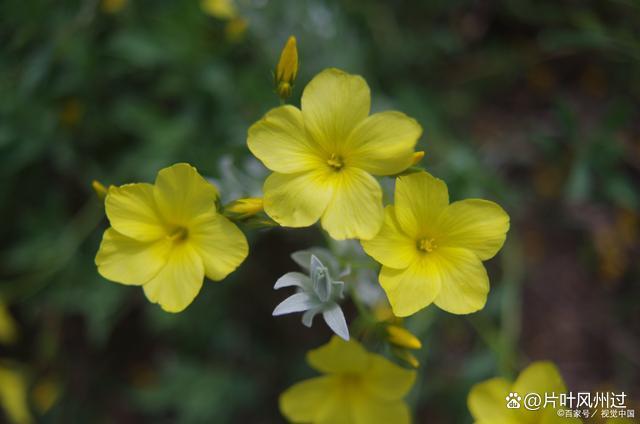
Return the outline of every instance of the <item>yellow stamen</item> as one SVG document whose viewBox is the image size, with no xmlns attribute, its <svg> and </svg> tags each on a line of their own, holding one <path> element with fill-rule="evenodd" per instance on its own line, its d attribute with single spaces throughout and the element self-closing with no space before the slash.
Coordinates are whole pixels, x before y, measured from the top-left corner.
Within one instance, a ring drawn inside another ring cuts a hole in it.
<svg viewBox="0 0 640 424">
<path fill-rule="evenodd" d="M 188 236 L 188 229 L 183 227 L 176 227 L 168 236 L 169 239 L 174 242 L 182 242 L 186 240 Z"/>
<path fill-rule="evenodd" d="M 344 163 L 341 157 L 333 153 L 327 161 L 327 164 L 335 170 L 337 171 L 343 168 L 344 164 Z"/>
<path fill-rule="evenodd" d="M 417 246 L 418 250 L 425 252 L 432 252 L 437 246 L 434 239 L 432 238 L 426 239 L 428 238 L 425 238 L 418 241 Z"/>
</svg>

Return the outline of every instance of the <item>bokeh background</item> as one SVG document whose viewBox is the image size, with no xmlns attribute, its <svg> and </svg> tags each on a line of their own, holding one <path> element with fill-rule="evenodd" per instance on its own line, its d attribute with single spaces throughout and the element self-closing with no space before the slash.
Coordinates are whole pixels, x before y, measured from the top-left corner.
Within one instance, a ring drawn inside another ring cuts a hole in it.
<svg viewBox="0 0 640 424">
<path fill-rule="evenodd" d="M 421 165 L 448 182 L 452 198 L 483 197 L 499 202 L 513 217 L 505 249 L 487 264 L 493 286 L 486 309 L 479 313 L 459 318 L 429 307 L 406 322 L 423 341 L 418 383 L 408 399 L 418 423 L 469 423 L 466 396 L 472 384 L 495 375 L 513 376 L 533 359 L 554 360 L 572 391 L 624 390 L 640 410 L 639 206 L 640 202 L 640 4 L 632 0 L 588 1 L 555 0 L 449 1 L 297 1 L 265 0 L 209 1 L 204 9 L 197 1 L 143 0 L 3 0 L 0 4 L 0 294 L 20 330 L 16 342 L 0 345 L 0 359 L 28 377 L 30 406 L 39 423 L 281 423 L 277 395 L 294 382 L 314 374 L 304 362 L 304 352 L 325 343 L 331 334 L 320 321 L 309 331 L 300 324 L 298 316 L 270 318 L 272 308 L 286 295 L 271 290 L 277 276 L 297 268 L 289 258 L 290 252 L 325 242 L 319 230 L 248 230 L 253 250 L 244 265 L 223 283 L 208 283 L 187 311 L 174 316 L 147 302 L 141 290 L 107 282 L 97 274 L 93 259 L 106 223 L 101 204 L 90 188 L 92 178 L 108 184 L 153 180 L 158 169 L 185 160 L 220 182 L 227 200 L 260 192 L 259 178 L 265 172 L 251 160 L 245 143 L 247 127 L 279 101 L 273 90 L 272 71 L 288 35 L 296 35 L 302 64 L 292 103 L 312 76 L 330 65 L 365 76 L 372 89 L 374 110 L 398 109 L 416 118 L 426 129 L 418 147 L 427 153 Z M 355 311 L 347 305 L 348 320 Z"/>
</svg>

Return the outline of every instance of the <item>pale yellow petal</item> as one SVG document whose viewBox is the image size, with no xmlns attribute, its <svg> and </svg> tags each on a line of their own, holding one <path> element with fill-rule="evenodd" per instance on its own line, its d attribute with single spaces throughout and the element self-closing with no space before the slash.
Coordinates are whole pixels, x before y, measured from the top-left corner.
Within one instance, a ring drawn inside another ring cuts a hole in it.
<svg viewBox="0 0 640 424">
<path fill-rule="evenodd" d="M 413 161 L 414 148 L 422 132 L 422 128 L 415 120 L 400 112 L 388 111 L 374 114 L 368 117 L 355 128 L 348 139 L 345 154 L 347 165 L 360 168 L 375 175 L 393 175 L 401 172 L 410 166 Z"/>
<path fill-rule="evenodd" d="M 412 239 L 400 228 L 395 215 L 395 211 L 393 206 L 386 206 L 384 213 L 384 221 L 382 227 L 375 237 L 369 240 L 362 240 L 361 244 L 366 253 L 384 266 L 399 269 L 407 268 L 418 257 L 418 251 L 416 247 L 416 240 Z"/>
<path fill-rule="evenodd" d="M 567 392 L 566 386 L 557 368 L 552 362 L 544 361 L 539 361 L 531 364 L 521 372 L 513 385 L 512 391 L 518 393 L 523 397 L 529 393 L 537 393 L 544 399 L 545 393 L 558 395 Z M 543 423 L 548 424 L 561 422 L 558 418 L 552 405 L 548 405 L 544 410 L 533 411 L 529 411 L 525 409 L 518 410 L 518 415 L 521 421 L 527 423 Z M 564 416 L 561 421 L 564 422 Z"/>
<path fill-rule="evenodd" d="M 169 225 L 178 226 L 187 226 L 191 220 L 202 214 L 215 210 L 215 203 L 218 197 L 218 192 L 216 187 L 202 177 L 193 166 L 185 163 L 178 163 L 159 171 L 155 181 L 154 194 L 159 211 Z"/>
<path fill-rule="evenodd" d="M 302 423 L 308 423 L 317 422 L 318 416 L 327 406 L 327 402 L 330 398 L 332 393 L 337 390 L 335 378 L 328 376 L 322 376 L 303 381 L 295 384 L 282 393 L 279 398 L 279 405 L 281 413 L 291 422 Z"/>
<path fill-rule="evenodd" d="M 520 373 L 513 386 L 513 391 L 520 393 L 536 393 L 544 395 L 545 391 L 549 393 L 553 392 L 557 393 L 566 392 L 566 386 L 557 368 L 552 362 L 546 361 L 539 361 L 531 364 Z"/>
<path fill-rule="evenodd" d="M 504 243 L 509 226 L 509 216 L 497 203 L 480 199 L 468 199 L 451 203 L 440 216 L 438 223 L 439 233 L 443 235 L 438 239 L 438 245 L 463 248 L 471 250 L 482 260 L 486 260 L 494 256 L 500 249 Z"/>
<path fill-rule="evenodd" d="M 356 373 L 366 371 L 368 364 L 368 354 L 361 344 L 353 340 L 345 341 L 339 337 L 334 335 L 330 342 L 316 349 L 310 350 L 307 354 L 307 361 L 313 368 L 321 372 L 328 373 Z"/>
<path fill-rule="evenodd" d="M 357 397 L 352 407 L 352 414 L 354 418 L 353 424 L 411 424 L 411 417 L 408 406 L 404 401 L 397 400 L 393 401 L 384 401 L 379 399 L 362 397 Z"/>
<path fill-rule="evenodd" d="M 109 280 L 123 284 L 132 285 L 143 285 L 154 277 L 166 265 L 172 244 L 166 237 L 155 241 L 142 242 L 122 235 L 112 228 L 108 228 L 104 233 L 95 261 L 100 275 Z"/>
<path fill-rule="evenodd" d="M 383 221 L 382 191 L 378 182 L 369 174 L 357 168 L 345 168 L 339 172 L 335 172 L 332 181 L 334 189 L 333 196 L 322 217 L 322 226 L 330 235 L 334 239 L 339 240 L 355 238 L 365 240 L 373 238 L 378 232 Z"/>
<path fill-rule="evenodd" d="M 188 243 L 181 243 L 172 249 L 167 263 L 154 278 L 143 286 L 145 294 L 151 302 L 160 304 L 163 310 L 170 312 L 179 312 L 185 309 L 194 299 L 202 287 L 204 276 L 204 266 L 200 257 Z"/>
<path fill-rule="evenodd" d="M 352 130 L 368 116 L 370 107 L 370 91 L 366 82 L 362 77 L 346 73 L 337 69 L 331 68 L 323 71 L 314 77 L 304 89 L 301 100 L 302 112 L 306 129 L 311 136 L 328 151 L 335 153 L 341 153 L 340 149 L 344 146 Z"/>
<path fill-rule="evenodd" d="M 188 241 L 200 256 L 203 262 L 206 276 L 210 279 L 216 281 L 222 280 L 242 263 L 248 254 L 248 244 L 246 238 L 240 229 L 227 218 L 214 212 L 210 212 L 203 215 L 190 226 L 189 230 Z"/>
<path fill-rule="evenodd" d="M 270 170 L 282 173 L 295 173 L 310 170 L 326 164 L 320 159 L 325 155 L 315 141 L 306 134 L 301 111 L 295 107 L 286 105 L 271 110 L 260 120 L 251 126 L 248 132 L 247 143 L 250 151 Z"/>
<path fill-rule="evenodd" d="M 33 422 L 28 406 L 27 393 L 27 385 L 25 380 L 21 374 L 11 369 L 0 366 L 0 405 L 10 422 L 17 424 L 27 424 Z"/>
<path fill-rule="evenodd" d="M 441 290 L 441 285 L 439 271 L 431 261 L 416 260 L 407 268 L 399 270 L 383 266 L 381 269 L 379 277 L 380 283 L 386 293 L 395 315 L 401 317 L 409 316 L 432 303 Z"/>
<path fill-rule="evenodd" d="M 435 237 L 435 224 L 437 219 L 447 206 L 449 201 L 447 185 L 443 181 L 426 172 L 418 172 L 396 178 L 395 195 L 395 211 L 398 222 L 403 230 L 408 234 L 417 238 L 426 237 Z"/>
<path fill-rule="evenodd" d="M 376 398 L 387 400 L 398 400 L 403 398 L 409 391 L 415 382 L 416 372 L 401 367 L 381 356 L 376 354 L 369 354 L 369 368 L 362 374 L 362 385 L 363 389 Z"/>
<path fill-rule="evenodd" d="M 511 383 L 502 378 L 495 378 L 479 383 L 473 386 L 468 396 L 467 401 L 468 407 L 473 417 L 477 423 L 494 423 L 517 424 L 518 422 L 513 412 L 506 407 L 506 398 L 511 391 Z"/>
<path fill-rule="evenodd" d="M 153 193 L 153 186 L 146 183 L 127 184 L 119 187 L 111 187 L 105 199 L 105 211 L 112 227 L 120 233 L 128 237 L 143 241 L 156 240 L 166 235 L 166 229 L 158 212 Z"/>
<path fill-rule="evenodd" d="M 312 225 L 319 220 L 326 208 L 332 196 L 333 189 L 327 177 L 327 171 L 320 170 L 296 174 L 287 174 L 273 173 L 266 180 L 263 188 L 264 194 L 264 208 L 266 213 L 282 226 L 291 227 L 304 227 Z"/>
<path fill-rule="evenodd" d="M 440 274 L 441 278 L 441 289 L 434 302 L 438 307 L 448 312 L 456 314 L 468 314 L 482 309 L 485 305 L 489 288 L 489 280 L 485 269 L 482 263 L 474 253 L 466 249 L 452 248 L 442 248 L 438 247 L 434 253 L 427 255 Z"/>
</svg>

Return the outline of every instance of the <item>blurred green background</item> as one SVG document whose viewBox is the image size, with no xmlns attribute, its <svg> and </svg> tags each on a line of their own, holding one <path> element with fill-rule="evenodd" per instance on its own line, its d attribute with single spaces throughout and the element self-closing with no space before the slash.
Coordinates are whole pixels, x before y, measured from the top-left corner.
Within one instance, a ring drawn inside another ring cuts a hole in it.
<svg viewBox="0 0 640 424">
<path fill-rule="evenodd" d="M 147 302 L 141 290 L 104 281 L 92 262 L 107 221 L 90 185 L 92 178 L 108 184 L 153 180 L 158 169 L 183 160 L 220 181 L 225 200 L 260 192 L 261 167 L 251 160 L 245 143 L 248 126 L 279 103 L 272 86 L 272 71 L 288 35 L 296 35 L 302 64 L 292 103 L 312 76 L 331 65 L 364 76 L 372 88 L 374 110 L 398 109 L 416 118 L 426 129 L 418 147 L 427 153 L 421 165 L 448 182 L 452 199 L 484 197 L 502 204 L 512 217 L 512 227 L 503 252 L 487 264 L 493 287 L 485 311 L 466 317 L 452 316 L 430 307 L 406 322 L 423 341 L 418 383 L 408 399 L 418 423 L 468 423 L 466 396 L 471 384 L 496 375 L 512 376 L 533 359 L 555 360 L 572 391 L 625 390 L 637 411 L 640 398 L 639 218 L 640 190 L 640 3 L 631 0 L 599 1 L 322 1 L 241 0 L 209 3 L 208 14 L 197 1 L 141 0 L 3 0 L 0 4 L 0 241 L 0 293 L 21 330 L 17 343 L 0 346 L 0 357 L 28 375 L 31 408 L 39 423 L 281 423 L 277 395 L 294 382 L 314 374 L 304 363 L 304 352 L 327 342 L 331 333 L 320 323 L 307 331 L 296 316 L 270 318 L 272 309 L 285 295 L 271 290 L 277 277 L 296 268 L 288 254 L 324 241 L 318 229 L 249 231 L 252 248 L 248 260 L 224 283 L 208 283 L 187 311 L 174 316 Z M 356 313 L 347 306 L 348 321 Z"/>
</svg>

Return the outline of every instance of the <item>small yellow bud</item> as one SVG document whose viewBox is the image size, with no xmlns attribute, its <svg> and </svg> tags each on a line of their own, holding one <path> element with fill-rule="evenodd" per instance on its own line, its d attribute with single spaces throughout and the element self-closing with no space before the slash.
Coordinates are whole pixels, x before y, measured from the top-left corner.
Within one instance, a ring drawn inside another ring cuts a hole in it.
<svg viewBox="0 0 640 424">
<path fill-rule="evenodd" d="M 243 198 L 234 201 L 227 205 L 226 205 L 224 209 L 225 215 L 231 216 L 237 219 L 246 219 L 251 217 L 263 211 L 263 200 L 260 198 Z"/>
<path fill-rule="evenodd" d="M 17 326 L 6 305 L 0 300 L 0 344 L 13 344 L 17 340 L 18 334 Z"/>
<path fill-rule="evenodd" d="M 281 53 L 280 58 L 275 71 L 275 84 L 277 93 L 281 99 L 285 100 L 291 95 L 294 82 L 297 76 L 298 70 L 298 54 L 296 40 L 295 36 L 290 36 Z"/>
<path fill-rule="evenodd" d="M 246 20 L 241 18 L 233 18 L 226 23 L 225 30 L 225 35 L 227 40 L 232 43 L 236 43 L 242 40 L 245 34 L 248 25 Z"/>
<path fill-rule="evenodd" d="M 60 389 L 58 382 L 54 378 L 48 377 L 38 382 L 32 390 L 32 397 L 34 405 L 38 411 L 42 414 L 46 413 L 55 403 L 59 397 Z"/>
<path fill-rule="evenodd" d="M 102 11 L 106 13 L 113 14 L 117 13 L 124 8 L 128 0 L 102 0 L 100 5 Z"/>
<path fill-rule="evenodd" d="M 390 325 L 386 327 L 389 342 L 394 345 L 402 347 L 408 349 L 420 349 L 422 345 L 419 339 L 410 332 L 404 328 L 394 325 Z"/>
<path fill-rule="evenodd" d="M 394 349 L 393 352 L 398 358 L 405 362 L 409 365 L 414 368 L 419 368 L 420 364 L 417 358 L 410 352 L 406 350 L 402 349 Z"/>
<path fill-rule="evenodd" d="M 201 7 L 204 12 L 216 18 L 224 20 L 229 20 L 235 18 L 237 15 L 237 11 L 233 0 L 201 0 Z"/>
<path fill-rule="evenodd" d="M 425 152 L 423 151 L 418 151 L 413 154 L 412 163 L 412 165 L 416 165 L 422 160 L 425 155 Z"/>
<path fill-rule="evenodd" d="M 99 199 L 102 201 L 105 199 L 108 192 L 108 190 L 103 184 L 96 180 L 92 180 L 92 187 Z"/>
</svg>

